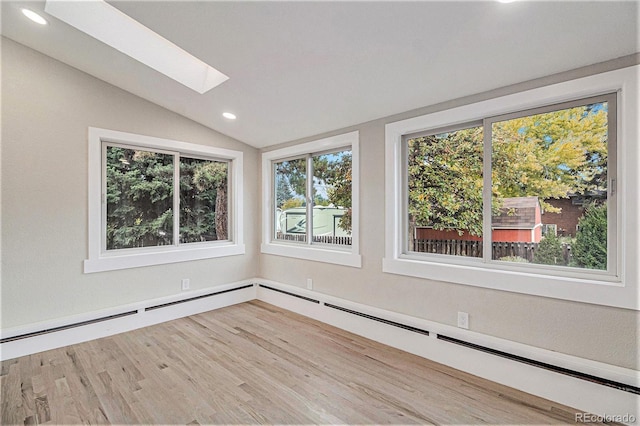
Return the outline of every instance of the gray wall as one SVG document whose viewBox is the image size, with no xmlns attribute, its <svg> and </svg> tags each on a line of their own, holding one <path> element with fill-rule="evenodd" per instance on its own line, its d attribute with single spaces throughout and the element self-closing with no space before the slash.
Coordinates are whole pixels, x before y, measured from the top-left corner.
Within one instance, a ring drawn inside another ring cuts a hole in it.
<svg viewBox="0 0 640 426">
<path fill-rule="evenodd" d="M 312 278 L 315 291 L 373 306 L 450 325 L 456 326 L 458 310 L 470 313 L 470 330 L 485 334 L 585 358 L 634 369 L 640 369 L 638 342 L 640 338 L 640 312 L 580 303 L 388 274 L 382 272 L 382 260 L 384 256 L 384 136 L 385 124 L 396 121 L 574 78 L 636 64 L 639 56 L 635 55 L 617 60 L 441 104 L 320 135 L 271 147 L 265 151 L 355 130 L 360 131 L 361 172 L 360 181 L 361 239 L 360 243 L 363 265 L 361 269 L 268 255 L 261 255 L 261 277 L 305 288 L 307 278 Z"/>
<path fill-rule="evenodd" d="M 7 39 L 2 39 L 2 327 L 7 328 L 180 293 L 181 278 L 190 278 L 192 290 L 256 277 L 258 261 L 257 219 L 251 213 L 257 211 L 258 174 L 257 150 L 105 83 L 79 71 Z M 244 203 L 246 211 L 244 225 L 247 255 L 83 275 L 82 262 L 87 256 L 87 130 L 89 126 L 97 127 L 244 151 Z"/>
</svg>

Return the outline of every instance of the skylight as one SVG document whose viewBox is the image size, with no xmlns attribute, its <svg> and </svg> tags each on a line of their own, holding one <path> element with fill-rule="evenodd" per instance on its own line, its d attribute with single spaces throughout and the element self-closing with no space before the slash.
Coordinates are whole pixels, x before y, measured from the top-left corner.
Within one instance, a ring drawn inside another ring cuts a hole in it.
<svg viewBox="0 0 640 426">
<path fill-rule="evenodd" d="M 98 40 L 110 46 L 182 84 L 201 94 L 206 92 L 226 81 L 228 77 L 219 71 L 195 57 L 127 15 L 102 0 L 79 1 L 47 0 L 45 7 L 46 12 Z"/>
<path fill-rule="evenodd" d="M 32 21 L 41 25 L 45 25 L 48 23 L 47 22 L 43 17 L 29 9 L 23 8 L 22 11 L 23 14 Z"/>
</svg>

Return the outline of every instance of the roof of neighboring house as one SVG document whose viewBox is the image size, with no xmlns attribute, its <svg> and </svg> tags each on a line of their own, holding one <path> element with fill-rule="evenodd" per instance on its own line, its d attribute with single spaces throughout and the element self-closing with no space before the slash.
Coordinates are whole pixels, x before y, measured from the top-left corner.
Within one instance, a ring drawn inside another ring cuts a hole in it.
<svg viewBox="0 0 640 426">
<path fill-rule="evenodd" d="M 500 215 L 492 217 L 492 228 L 497 229 L 532 229 L 537 225 L 536 220 L 536 210 L 539 206 L 538 198 L 534 196 L 526 197 L 503 198 L 500 210 Z"/>
</svg>

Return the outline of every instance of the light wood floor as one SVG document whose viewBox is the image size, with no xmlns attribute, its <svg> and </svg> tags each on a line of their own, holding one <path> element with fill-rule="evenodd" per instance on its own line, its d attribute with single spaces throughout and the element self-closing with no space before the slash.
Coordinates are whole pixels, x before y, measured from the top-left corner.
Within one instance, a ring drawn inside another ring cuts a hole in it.
<svg viewBox="0 0 640 426">
<path fill-rule="evenodd" d="M 466 374 L 258 301 L 242 304 L 114 336 L 3 362 L 1 372 L 1 420 L 3 424 L 225 424 L 553 424 L 573 423 L 575 410 Z"/>
</svg>

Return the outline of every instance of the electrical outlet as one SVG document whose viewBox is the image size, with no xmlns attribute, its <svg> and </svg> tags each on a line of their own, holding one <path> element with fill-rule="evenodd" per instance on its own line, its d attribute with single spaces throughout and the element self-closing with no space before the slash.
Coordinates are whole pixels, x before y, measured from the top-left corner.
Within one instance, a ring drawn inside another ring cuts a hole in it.
<svg viewBox="0 0 640 426">
<path fill-rule="evenodd" d="M 310 278 L 308 278 L 307 281 L 307 289 L 312 290 L 313 288 L 313 280 Z"/>
<path fill-rule="evenodd" d="M 181 280 L 181 289 L 184 291 L 189 289 L 190 287 L 190 279 L 186 278 Z"/>
<path fill-rule="evenodd" d="M 458 312 L 457 322 L 457 326 L 460 328 L 467 329 L 469 328 L 469 314 L 465 312 Z"/>
</svg>

